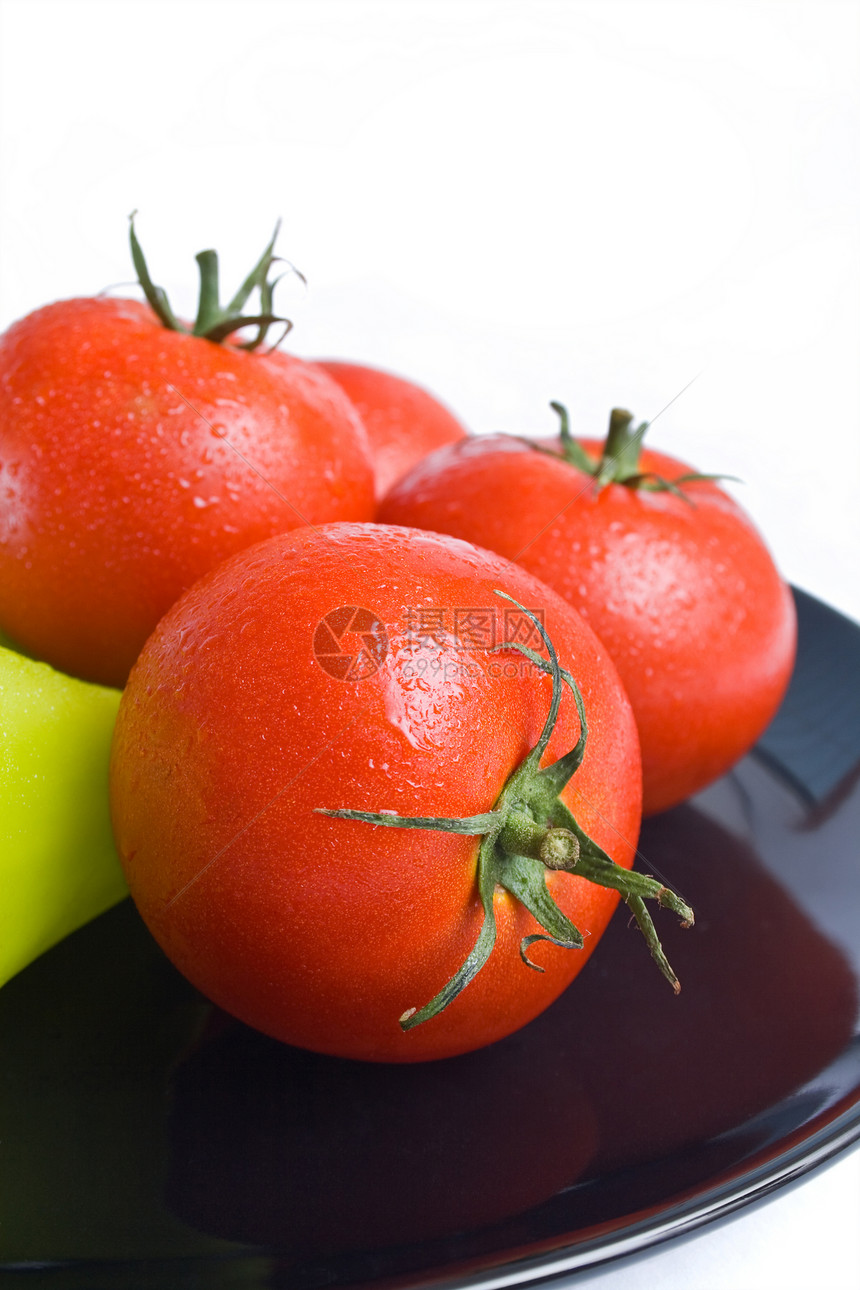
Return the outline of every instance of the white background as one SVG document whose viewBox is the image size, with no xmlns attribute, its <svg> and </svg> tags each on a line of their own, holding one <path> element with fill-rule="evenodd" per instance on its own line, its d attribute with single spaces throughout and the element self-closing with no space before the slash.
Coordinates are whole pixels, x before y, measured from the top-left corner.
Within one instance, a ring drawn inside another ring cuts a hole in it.
<svg viewBox="0 0 860 1290">
<path fill-rule="evenodd" d="M 168 287 L 177 309 L 193 310 L 196 251 L 217 246 L 226 290 L 232 291 L 283 217 L 279 248 L 309 279 L 285 284 L 283 299 L 296 324 L 288 345 L 301 355 L 349 357 L 395 370 L 430 387 L 476 431 L 551 432 L 550 398 L 568 404 L 576 431 L 598 434 L 616 403 L 650 419 L 692 382 L 652 428 L 650 441 L 704 470 L 738 475 L 744 483 L 730 486 L 758 523 L 787 577 L 860 619 L 860 4 L 845 2 L 482 0 L 171 1 L 2 0 L 0 155 L 0 328 L 42 303 L 128 281 L 127 216 L 132 210 L 156 280 Z M 857 1286 L 860 1157 L 858 1153 L 777 1201 L 636 1268 L 615 1267 L 602 1277 L 615 1290 L 652 1282 L 694 1290 Z"/>
</svg>

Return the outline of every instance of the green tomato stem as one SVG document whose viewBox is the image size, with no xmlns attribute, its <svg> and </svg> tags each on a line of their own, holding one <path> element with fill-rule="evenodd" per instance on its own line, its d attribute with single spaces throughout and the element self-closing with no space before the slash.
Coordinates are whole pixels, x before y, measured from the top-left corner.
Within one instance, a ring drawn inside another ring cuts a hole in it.
<svg viewBox="0 0 860 1290">
<path fill-rule="evenodd" d="M 385 827 L 446 832 L 480 837 L 475 874 L 483 910 L 482 928 L 469 956 L 437 995 L 420 1009 L 410 1008 L 399 1020 L 405 1031 L 437 1016 L 466 988 L 490 956 L 495 943 L 496 927 L 493 897 L 497 888 L 504 888 L 528 909 L 542 930 L 523 939 L 519 951 L 526 966 L 542 971 L 526 953 L 534 941 L 545 940 L 564 948 L 583 948 L 583 936 L 555 902 L 546 885 L 547 870 L 562 870 L 619 892 L 632 911 L 658 966 L 677 992 L 679 983 L 664 954 L 644 901 L 650 898 L 679 915 L 685 928 L 693 925 L 693 911 L 679 896 L 653 878 L 619 866 L 586 834 L 559 796 L 583 760 L 587 737 L 587 722 L 581 694 L 572 676 L 561 668 L 552 643 L 538 617 L 498 589 L 496 594 L 514 604 L 531 619 L 546 646 L 549 659 L 519 644 L 512 645 L 553 678 L 549 714 L 536 744 L 507 781 L 491 811 L 471 817 L 404 817 L 394 812 L 318 808 L 318 814 Z M 559 716 L 563 683 L 573 692 L 580 720 L 580 736 L 573 750 L 546 768 L 539 766 Z"/>
<path fill-rule="evenodd" d="M 567 409 L 560 402 L 552 401 L 550 406 L 560 418 L 559 436 L 561 444 L 561 459 L 578 470 L 593 477 L 597 492 L 609 484 L 621 484 L 631 489 L 646 491 L 668 491 L 694 506 L 694 501 L 682 490 L 685 484 L 700 481 L 718 482 L 728 480 L 739 482 L 734 476 L 688 472 L 671 481 L 655 472 L 640 470 L 640 459 L 643 439 L 649 427 L 649 422 L 643 422 L 634 428 L 634 416 L 624 409 L 616 408 L 611 411 L 608 433 L 599 460 L 592 457 L 571 434 Z M 531 449 L 559 459 L 559 453 L 527 439 L 522 439 Z"/>
<path fill-rule="evenodd" d="M 258 328 L 254 338 L 241 344 L 239 348 L 253 350 L 263 343 L 271 326 L 277 323 L 285 325 L 277 344 L 282 341 L 292 326 L 290 321 L 273 312 L 273 289 L 279 279 L 269 282 L 269 271 L 278 258 L 274 254 L 274 247 L 280 227 L 280 223 L 256 264 L 226 307 L 220 306 L 219 265 L 217 253 L 211 249 L 202 251 L 196 256 L 200 279 L 200 287 L 197 314 L 193 328 L 188 328 L 176 318 L 163 288 L 154 284 L 134 227 L 135 211 L 129 219 L 129 233 L 132 258 L 139 282 L 146 299 L 161 322 L 167 329 L 207 339 L 215 343 L 222 343 L 237 331 L 250 326 Z M 246 303 L 255 290 L 260 294 L 260 310 L 251 314 L 243 314 Z"/>
<path fill-rule="evenodd" d="M 210 329 L 222 320 L 222 313 L 219 301 L 219 265 L 217 253 L 213 250 L 203 250 L 195 257 L 199 268 L 200 287 L 197 316 L 192 334 L 205 336 Z"/>
</svg>

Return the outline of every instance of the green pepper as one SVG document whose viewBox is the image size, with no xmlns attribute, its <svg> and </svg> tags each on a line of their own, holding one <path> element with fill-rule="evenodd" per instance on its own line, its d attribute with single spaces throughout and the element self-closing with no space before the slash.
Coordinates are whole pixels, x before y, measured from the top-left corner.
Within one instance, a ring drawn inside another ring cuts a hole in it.
<svg viewBox="0 0 860 1290">
<path fill-rule="evenodd" d="M 111 741 L 120 692 L 74 679 L 0 645 L 0 985 L 67 935 L 125 897 L 128 891 L 114 847 L 109 812 L 108 770 Z"/>
</svg>

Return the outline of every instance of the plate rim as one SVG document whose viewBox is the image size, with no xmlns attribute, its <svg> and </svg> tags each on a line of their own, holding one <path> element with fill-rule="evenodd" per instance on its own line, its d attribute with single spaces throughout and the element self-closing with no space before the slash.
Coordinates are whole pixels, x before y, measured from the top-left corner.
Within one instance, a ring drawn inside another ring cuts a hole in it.
<svg viewBox="0 0 860 1290">
<path fill-rule="evenodd" d="M 789 1147 L 765 1153 L 765 1159 L 738 1170 L 729 1170 L 704 1191 L 691 1188 L 645 1218 L 646 1211 L 625 1215 L 607 1232 L 589 1237 L 587 1228 L 581 1238 L 542 1254 L 514 1256 L 494 1266 L 463 1273 L 411 1279 L 409 1286 L 431 1286 L 436 1290 L 451 1290 L 455 1287 L 478 1287 L 482 1290 L 501 1290 L 505 1287 L 548 1283 L 571 1273 L 595 1269 L 629 1255 L 640 1254 L 661 1244 L 695 1234 L 700 1228 L 717 1226 L 753 1206 L 762 1204 L 802 1181 L 812 1172 L 834 1163 L 860 1144 L 860 1083 L 849 1106 L 808 1135 L 798 1130 L 802 1137 Z"/>
<path fill-rule="evenodd" d="M 851 1090 L 817 1112 L 812 1119 L 758 1149 L 745 1160 L 707 1178 L 702 1185 L 692 1184 L 649 1209 L 640 1209 L 558 1237 L 537 1238 L 531 1246 L 520 1244 L 421 1270 L 383 1274 L 377 1281 L 362 1277 L 331 1282 L 335 1290 L 369 1290 L 386 1287 L 410 1290 L 494 1290 L 556 1282 L 563 1277 L 596 1270 L 628 1257 L 642 1255 L 670 1241 L 680 1241 L 706 1228 L 716 1227 L 777 1196 L 846 1156 L 860 1144 L 860 1077 Z M 145 1255 L 139 1258 L 79 1258 L 22 1262 L 0 1259 L 0 1272 L 7 1274 L 57 1273 L 62 1285 L 63 1274 L 123 1268 L 131 1272 L 149 1269 L 156 1275 L 151 1285 L 162 1285 L 158 1271 L 175 1260 Z M 181 1256 L 187 1270 L 197 1269 L 204 1285 L 219 1267 L 271 1263 L 276 1271 L 282 1254 L 276 1245 L 248 1245 L 233 1252 Z M 827 611 L 853 629 L 860 643 L 860 623 L 805 589 L 791 585 L 793 596 Z M 860 1045 L 860 1035 L 856 1035 L 816 1078 Z M 571 1193 L 589 1185 L 586 1180 L 570 1188 Z M 264 1280 L 259 1287 L 280 1282 Z"/>
</svg>

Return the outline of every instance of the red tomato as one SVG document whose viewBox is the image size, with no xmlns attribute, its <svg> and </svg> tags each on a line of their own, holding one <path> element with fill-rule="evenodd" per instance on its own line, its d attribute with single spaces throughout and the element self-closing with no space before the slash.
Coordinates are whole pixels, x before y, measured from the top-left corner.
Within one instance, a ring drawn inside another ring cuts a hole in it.
<svg viewBox="0 0 860 1290">
<path fill-rule="evenodd" d="M 640 814 L 640 765 L 635 725 L 619 679 L 603 648 L 576 612 L 526 572 L 489 553 L 443 536 L 374 525 L 337 524 L 276 537 L 227 561 L 195 585 L 163 618 L 132 671 L 120 708 L 112 759 L 112 801 L 117 844 L 134 899 L 154 936 L 179 969 L 214 1002 L 249 1024 L 288 1043 L 346 1057 L 399 1062 L 441 1057 L 481 1047 L 517 1029 L 551 1003 L 588 960 L 617 902 L 617 892 L 579 875 L 607 871 L 609 881 L 671 903 L 660 884 L 626 871 L 633 862 Z M 546 633 L 580 685 L 589 734 L 582 764 L 550 806 L 536 794 L 550 772 L 538 776 L 536 746 L 551 705 L 560 696 L 560 710 L 542 761 L 546 767 L 576 747 L 582 730 L 572 692 L 512 647 L 496 653 L 489 646 L 527 628 L 541 646 L 533 620 L 495 593 L 498 588 L 544 616 Z M 515 823 L 542 840 L 559 819 L 583 831 L 579 861 L 550 872 L 536 859 L 524 860 L 546 905 L 549 893 L 584 937 L 584 949 L 561 948 L 556 906 L 538 913 L 557 941 L 537 940 L 542 928 L 511 890 L 512 854 L 531 843 L 508 835 Z M 497 935 L 484 966 L 448 1005 L 422 1021 L 424 1008 L 457 973 L 495 919 Z M 327 810 L 378 813 L 379 823 L 418 817 L 423 828 L 396 828 L 319 813 Z M 438 830 L 436 817 L 478 817 L 470 835 Z M 505 827 L 488 831 L 486 815 L 494 806 Z"/>
<path fill-rule="evenodd" d="M 149 305 L 124 299 L 96 298 L 56 302 L 17 322 L 0 340 L 0 626 L 22 647 L 74 676 L 121 686 L 146 637 L 179 594 L 209 568 L 234 552 L 272 534 L 304 524 L 373 517 L 374 494 L 366 437 L 357 415 L 337 384 L 314 366 L 286 355 L 273 359 L 161 326 Z"/>
<path fill-rule="evenodd" d="M 627 482 L 599 482 L 573 461 L 562 459 L 563 445 L 555 441 L 555 452 L 541 451 L 514 437 L 487 436 L 437 451 L 391 490 L 378 511 L 380 522 L 413 525 L 465 538 L 516 561 L 551 586 L 585 617 L 613 657 L 632 704 L 642 744 L 645 815 L 674 805 L 721 775 L 755 742 L 781 702 L 793 665 L 796 632 L 793 600 L 759 534 L 741 508 L 712 481 L 698 477 L 673 490 L 649 488 L 656 476 L 672 481 L 691 473 L 685 464 L 634 444 Z M 603 443 L 587 440 L 580 446 L 598 460 Z"/>
<path fill-rule="evenodd" d="M 377 497 L 382 497 L 392 485 L 426 455 L 438 448 L 464 438 L 468 433 L 450 411 L 422 388 L 403 378 L 375 368 L 335 360 L 320 360 L 319 365 L 341 385 L 359 412 L 368 433 L 375 472 Z"/>
</svg>

